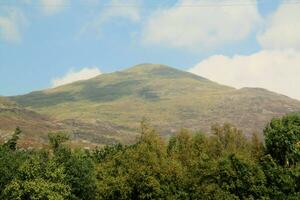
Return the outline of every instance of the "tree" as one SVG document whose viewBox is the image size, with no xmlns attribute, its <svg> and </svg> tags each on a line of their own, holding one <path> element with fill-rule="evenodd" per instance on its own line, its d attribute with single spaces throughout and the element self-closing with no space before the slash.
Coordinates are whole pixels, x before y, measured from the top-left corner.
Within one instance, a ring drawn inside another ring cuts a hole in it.
<svg viewBox="0 0 300 200">
<path fill-rule="evenodd" d="M 22 132 L 20 128 L 18 126 L 15 130 L 13 136 L 12 134 L 12 138 L 7 141 L 4 145 L 6 147 L 14 151 L 17 149 L 17 141 L 19 140 L 19 136 Z"/>
<path fill-rule="evenodd" d="M 93 151 L 93 157 L 96 161 L 97 162 L 103 162 L 108 158 L 109 158 L 114 155 L 118 153 L 119 152 L 124 150 L 124 148 L 122 144 L 118 143 L 119 144 L 107 145 L 102 148 L 97 148 L 94 150 Z"/>
<path fill-rule="evenodd" d="M 82 150 L 68 151 L 64 150 L 66 149 L 60 149 L 61 152 L 56 154 L 56 159 L 60 160 L 60 164 L 64 167 L 66 178 L 65 176 L 66 183 L 70 186 L 72 195 L 72 199 L 76 199 L 89 200 L 95 199 L 96 193 L 96 181 L 95 164 L 92 158 L 83 151 Z"/>
<path fill-rule="evenodd" d="M 251 154 L 254 159 L 259 160 L 264 153 L 264 148 L 263 144 L 259 138 L 257 133 L 253 133 L 251 140 Z"/>
<path fill-rule="evenodd" d="M 246 160 L 239 158 L 236 155 L 232 154 L 226 158 L 219 163 L 219 171 L 217 175 L 218 181 L 220 188 L 233 194 L 241 199 L 264 199 L 263 197 L 266 193 L 267 189 L 266 188 L 266 178 L 261 168 L 257 165 L 248 160 Z"/>
<path fill-rule="evenodd" d="M 216 124 L 212 126 L 212 133 L 214 137 L 211 138 L 211 142 L 213 147 L 211 148 L 212 152 L 214 155 L 214 157 L 222 156 L 222 154 L 233 154 L 231 153 L 248 155 L 250 153 L 249 150 L 249 142 L 246 138 L 242 131 L 230 124 L 226 123 L 222 125 Z"/>
<path fill-rule="evenodd" d="M 10 183 L 6 185 L 1 198 L 6 199 L 37 199 L 56 200 L 60 200 L 67 199 L 70 195 L 70 189 L 65 180 L 64 168 L 52 160 L 50 160 L 42 154 L 34 154 L 28 159 L 15 171 L 16 175 L 14 179 Z"/>
<path fill-rule="evenodd" d="M 23 151 L 12 151 L 5 147 L 1 147 L 0 145 L 0 199 L 4 198 L 1 198 L 1 194 L 5 188 L 5 186 L 11 182 L 16 176 L 16 172 L 23 162 L 28 158 L 29 152 Z"/>
<path fill-rule="evenodd" d="M 300 161 L 300 112 L 295 114 L 289 114 L 281 118 L 276 118 L 272 119 L 270 123 L 266 127 L 264 130 L 266 150 L 272 157 L 276 162 L 282 166 L 289 167 L 295 164 Z"/>
<path fill-rule="evenodd" d="M 49 143 L 52 148 L 54 152 L 60 148 L 62 144 L 63 143 L 69 140 L 69 138 L 66 134 L 59 132 L 57 133 L 49 133 L 48 135 Z"/>
<path fill-rule="evenodd" d="M 183 182 L 184 176 L 181 164 L 167 156 L 167 148 L 162 138 L 151 128 L 144 124 L 142 124 L 142 132 L 138 142 L 135 144 L 128 146 L 121 151 L 110 155 L 104 162 L 99 163 L 97 172 L 98 186 L 98 199 L 185 199 L 186 194 L 181 186 Z"/>
<path fill-rule="evenodd" d="M 174 158 L 180 160 L 180 163 L 181 161 L 183 165 L 188 165 L 191 160 L 192 154 L 193 143 L 193 139 L 191 133 L 186 129 L 181 129 L 181 130 L 175 137 L 171 137 L 169 141 L 169 143 L 167 149 L 168 154 Z"/>
<path fill-rule="evenodd" d="M 298 198 L 288 198 L 295 196 L 299 190 L 299 186 L 300 184 L 298 179 L 297 181 L 297 176 L 299 180 L 299 170 L 297 174 L 297 168 L 284 168 L 286 167 L 279 165 L 269 154 L 264 156 L 263 156 L 260 161 L 260 166 L 264 172 L 267 182 L 268 189 L 267 193 L 269 194 L 270 199 L 300 199 Z M 293 171 L 296 172 L 293 176 Z"/>
<path fill-rule="evenodd" d="M 49 142 L 54 152 L 54 156 L 53 159 L 63 167 L 65 171 L 65 179 L 66 183 L 70 186 L 71 192 L 71 199 L 82 199 L 86 200 L 95 199 L 96 193 L 96 183 L 95 164 L 93 159 L 88 152 L 77 149 L 73 150 L 67 147 L 62 145 L 65 142 L 70 138 L 63 133 L 55 133 L 49 134 Z"/>
</svg>

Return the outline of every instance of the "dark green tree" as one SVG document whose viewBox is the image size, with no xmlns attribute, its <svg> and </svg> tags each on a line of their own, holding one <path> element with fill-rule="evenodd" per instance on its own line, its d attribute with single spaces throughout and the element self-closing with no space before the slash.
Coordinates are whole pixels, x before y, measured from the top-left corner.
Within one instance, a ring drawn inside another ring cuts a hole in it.
<svg viewBox="0 0 300 200">
<path fill-rule="evenodd" d="M 49 143 L 54 152 L 60 148 L 63 143 L 69 140 L 69 138 L 66 134 L 61 132 L 56 132 L 58 133 L 49 133 L 48 135 Z"/>
<path fill-rule="evenodd" d="M 18 126 L 15 130 L 13 136 L 12 134 L 12 138 L 7 141 L 4 145 L 6 147 L 14 151 L 17 149 L 17 141 L 19 140 L 19 136 L 22 132 L 20 128 Z"/>
<path fill-rule="evenodd" d="M 219 164 L 219 171 L 217 175 L 218 183 L 220 187 L 223 190 L 227 191 L 233 194 L 241 199 L 264 199 L 267 197 L 266 178 L 262 170 L 259 166 L 252 162 L 248 160 L 243 160 L 239 158 L 236 155 L 232 154 L 223 160 Z"/>
<path fill-rule="evenodd" d="M 21 151 L 12 151 L 9 149 L 4 147 L 0 147 L 0 195 L 0 199 L 4 199 L 1 196 L 2 193 L 5 188 L 5 186 L 11 182 L 16 176 L 16 173 L 18 169 L 22 164 L 28 157 L 29 156 L 29 152 Z"/>
<path fill-rule="evenodd" d="M 297 176 L 299 181 L 299 172 L 297 173 L 295 169 L 297 168 L 290 169 L 280 165 L 268 154 L 261 158 L 260 165 L 262 169 L 264 172 L 267 182 L 268 189 L 267 193 L 271 199 L 300 199 L 298 198 L 292 198 L 292 197 L 297 195 L 297 191 L 299 191 L 299 185 L 300 183 L 298 183 L 297 178 Z M 294 177 L 292 171 L 296 172 Z"/>
<path fill-rule="evenodd" d="M 96 199 L 96 177 L 95 164 L 90 156 L 85 152 L 81 150 L 76 150 L 72 152 L 68 152 L 62 150 L 66 155 L 60 154 L 61 165 L 64 166 L 66 175 L 65 179 L 69 186 L 71 187 L 72 199 L 76 199 L 89 200 Z"/>
<path fill-rule="evenodd" d="M 268 154 L 270 154 L 276 162 L 282 166 L 289 167 L 295 164 L 300 161 L 300 113 L 295 114 L 289 114 L 281 118 L 276 118 L 272 119 L 270 123 L 266 127 L 264 130 L 266 150 Z"/>
</svg>

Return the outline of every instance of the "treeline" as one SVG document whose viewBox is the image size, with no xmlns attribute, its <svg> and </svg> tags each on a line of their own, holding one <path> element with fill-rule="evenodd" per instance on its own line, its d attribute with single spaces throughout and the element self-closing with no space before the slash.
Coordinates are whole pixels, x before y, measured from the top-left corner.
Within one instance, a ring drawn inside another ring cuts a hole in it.
<svg viewBox="0 0 300 200">
<path fill-rule="evenodd" d="M 64 143 L 69 139 L 66 135 L 59 133 L 49 135 L 49 148 L 38 150 L 24 150 L 18 149 L 17 144 L 21 130 L 17 128 L 12 138 L 0 146 L 0 199 L 28 199 L 57 200 L 68 199 L 72 200 L 83 199 L 181 199 L 229 199 L 283 199 L 287 200 L 300 199 L 300 114 L 292 114 L 279 118 L 273 119 L 264 130 L 264 143 L 254 134 L 251 139 L 247 139 L 240 130 L 228 124 L 213 126 L 211 137 L 201 133 L 193 133 L 183 129 L 176 135 L 167 140 L 160 137 L 158 133 L 143 122 L 141 124 L 141 134 L 136 143 L 132 145 L 126 145 L 119 144 L 93 150 L 71 149 Z"/>
</svg>

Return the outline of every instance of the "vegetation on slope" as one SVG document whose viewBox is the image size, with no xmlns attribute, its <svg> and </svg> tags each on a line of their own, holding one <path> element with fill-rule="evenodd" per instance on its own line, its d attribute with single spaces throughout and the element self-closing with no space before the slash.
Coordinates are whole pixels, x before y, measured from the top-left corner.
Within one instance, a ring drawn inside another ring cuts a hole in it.
<svg viewBox="0 0 300 200">
<path fill-rule="evenodd" d="M 300 199 L 300 114 L 291 114 L 280 118 L 275 118 L 264 128 L 265 140 L 265 145 L 259 141 L 257 135 L 253 135 L 252 139 L 247 139 L 240 130 L 229 124 L 212 126 L 212 136 L 209 137 L 201 133 L 193 133 L 184 129 L 166 141 L 158 133 L 143 122 L 141 124 L 141 135 L 135 144 L 125 146 L 120 144 L 93 150 L 71 149 L 63 143 L 69 139 L 63 133 L 49 134 L 49 147 L 41 150 L 19 150 L 16 143 L 21 131 L 17 129 L 13 137 L 0 147 L 0 199 L 7 199 L 144 199 L 254 199 Z"/>
<path fill-rule="evenodd" d="M 117 141 L 130 141 L 138 135 L 139 121 L 146 117 L 163 135 L 173 135 L 177 129 L 187 127 L 193 130 L 201 130 L 208 133 L 213 123 L 231 123 L 239 127 L 250 137 L 252 132 L 260 132 L 268 121 L 273 117 L 281 116 L 289 112 L 300 111 L 300 102 L 266 90 L 245 88 L 239 90 L 218 84 L 193 74 L 162 65 L 144 64 L 130 68 L 126 70 L 108 74 L 104 74 L 89 80 L 81 81 L 55 88 L 31 93 L 10 98 L 21 105 L 61 121 L 70 121 L 75 120 L 79 123 L 88 124 L 93 130 L 97 130 L 97 126 L 105 127 L 98 131 L 89 133 L 96 137 L 89 137 L 88 139 L 99 137 L 113 138 Z M 83 125 L 76 128 L 77 132 L 84 132 Z M 111 130 L 111 134 L 107 135 L 107 129 Z"/>
<path fill-rule="evenodd" d="M 52 120 L 48 117 L 31 110 L 23 108 L 24 107 L 20 106 L 6 98 L 0 96 L 0 140 L 5 140 L 10 136 L 10 132 L 17 126 L 23 127 L 22 128 L 24 136 L 21 142 L 26 146 L 31 146 L 31 145 L 40 143 L 43 140 L 47 140 L 47 132 L 52 131 L 57 131 L 63 129 L 61 125 Z"/>
<path fill-rule="evenodd" d="M 48 138 L 47 134 L 48 132 L 63 131 L 68 133 L 71 137 L 72 142 L 74 145 L 92 147 L 96 145 L 103 144 L 110 144 L 118 142 L 117 138 L 121 135 L 110 126 L 99 123 L 96 125 L 82 122 L 74 119 L 61 121 L 43 114 L 41 114 L 30 109 L 24 108 L 4 97 L 0 97 L 0 141 L 4 141 L 8 139 L 11 135 L 12 130 L 18 125 L 23 131 L 23 136 L 19 142 L 22 146 L 26 148 L 31 147 L 39 147 L 44 146 Z M 105 134 L 97 134 L 100 132 L 105 132 Z M 126 142 L 126 139 L 122 139 L 123 142 Z"/>
</svg>

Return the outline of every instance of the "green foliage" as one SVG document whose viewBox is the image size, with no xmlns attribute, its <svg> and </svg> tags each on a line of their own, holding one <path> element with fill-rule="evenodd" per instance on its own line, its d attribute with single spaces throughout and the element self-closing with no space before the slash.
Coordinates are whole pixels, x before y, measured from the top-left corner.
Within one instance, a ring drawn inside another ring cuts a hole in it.
<svg viewBox="0 0 300 200">
<path fill-rule="evenodd" d="M 19 136 L 22 132 L 20 128 L 18 126 L 15 130 L 14 135 L 13 133 L 12 138 L 7 141 L 4 145 L 4 147 L 6 147 L 13 151 L 15 151 L 17 148 L 17 141 L 19 140 Z"/>
<path fill-rule="evenodd" d="M 267 190 L 266 185 L 266 179 L 264 174 L 260 167 L 248 160 L 239 159 L 235 154 L 230 155 L 219 163 L 217 179 L 218 179 L 218 183 L 222 189 L 229 192 L 233 194 L 241 199 L 264 199 L 264 194 L 265 196 Z"/>
<path fill-rule="evenodd" d="M 58 165 L 53 160 L 49 160 L 45 155 L 33 154 L 19 167 L 14 178 L 11 182 L 6 185 L 1 198 L 8 199 L 54 199 L 66 199 L 70 194 L 70 188 L 65 182 L 64 168 Z"/>
<path fill-rule="evenodd" d="M 255 133 L 252 135 L 251 142 L 251 154 L 254 159 L 258 160 L 262 157 L 265 150 L 262 142 L 259 138 L 257 133 Z"/>
<path fill-rule="evenodd" d="M 130 146 L 119 152 L 113 155 L 104 162 L 100 163 L 98 167 L 98 177 L 99 199 L 174 199 L 184 196 L 184 192 L 180 189 L 180 184 L 183 180 L 183 176 L 181 167 L 179 163 L 167 157 L 166 146 L 163 141 L 153 129 L 149 128 L 142 123 L 142 133 L 140 139 L 136 145 Z"/>
<path fill-rule="evenodd" d="M 127 145 L 117 144 L 95 149 L 91 151 L 70 148 L 63 144 L 68 138 L 64 133 L 49 134 L 49 142 L 52 149 L 32 150 L 22 150 L 8 147 L 6 143 L 0 147 L 0 199 L 22 199 L 61 200 L 65 199 L 74 200 L 84 199 L 88 200 L 101 199 L 105 200 L 124 199 L 151 199 L 184 200 L 195 199 L 204 200 L 208 199 L 225 200 L 283 199 L 295 200 L 300 198 L 300 161 L 297 156 L 298 126 L 298 115 L 288 115 L 280 119 L 273 119 L 265 129 L 266 139 L 266 148 L 255 133 L 252 138 L 246 138 L 240 130 L 229 124 L 212 126 L 212 137 L 199 132 L 194 133 L 186 129 L 181 130 L 167 141 L 163 138 L 143 120 L 141 124 L 141 133 L 135 144 Z M 284 153 L 283 157 L 277 155 L 280 150 Z M 284 144 L 278 143 L 285 140 Z"/>
<path fill-rule="evenodd" d="M 96 148 L 93 152 L 93 156 L 96 162 L 101 162 L 105 161 L 106 158 L 109 158 L 114 155 L 121 151 L 123 151 L 124 148 L 122 144 L 119 143 L 115 145 L 107 145 L 102 148 Z"/>
<path fill-rule="evenodd" d="M 81 199 L 85 200 L 94 199 L 96 192 L 96 183 L 95 164 L 90 156 L 85 152 L 81 150 L 71 151 L 68 149 L 60 149 L 59 152 L 56 152 L 54 159 L 64 167 L 66 176 L 65 179 L 66 183 L 71 187 L 72 199 Z"/>
<path fill-rule="evenodd" d="M 275 161 L 273 159 L 270 155 L 265 155 L 265 156 L 261 158 L 261 160 L 260 165 L 263 170 L 266 177 L 268 189 L 268 192 L 271 199 L 299 199 L 299 183 L 300 185 L 299 178 L 299 164 L 295 167 L 290 168 L 286 168 L 280 165 Z M 294 198 L 297 197 L 298 195 L 298 198 Z"/>
<path fill-rule="evenodd" d="M 287 115 L 280 119 L 276 118 L 271 121 L 264 130 L 265 137 L 265 141 L 267 153 L 269 153 L 278 164 L 288 167 L 297 163 L 300 161 L 300 113 L 294 114 Z"/>
<path fill-rule="evenodd" d="M 55 151 L 59 149 L 63 143 L 69 140 L 69 138 L 66 134 L 59 132 L 57 133 L 51 133 L 48 135 L 49 143 L 53 150 Z"/>
<path fill-rule="evenodd" d="M 18 181 L 14 180 L 5 188 L 3 197 L 6 199 L 17 199 L 15 200 L 22 199 L 29 199 L 38 200 L 42 199 L 53 200 L 61 200 L 66 199 L 69 193 L 68 189 L 65 185 L 57 183 L 48 182 L 43 179 L 34 179 L 36 180 L 24 181 Z"/>
<path fill-rule="evenodd" d="M 224 124 L 222 127 L 218 124 L 212 126 L 212 133 L 215 137 L 216 141 L 216 148 L 217 146 L 219 152 L 232 153 L 243 153 L 248 150 L 248 146 L 249 144 L 242 131 L 233 126 L 229 124 Z"/>
<path fill-rule="evenodd" d="M 16 174 L 16 172 L 20 165 L 27 159 L 28 155 L 28 153 L 27 152 L 13 151 L 10 150 L 5 147 L 0 147 L 0 197 L 6 185 L 11 181 L 12 181 Z"/>
</svg>

